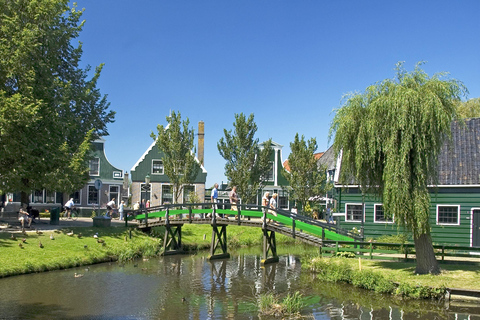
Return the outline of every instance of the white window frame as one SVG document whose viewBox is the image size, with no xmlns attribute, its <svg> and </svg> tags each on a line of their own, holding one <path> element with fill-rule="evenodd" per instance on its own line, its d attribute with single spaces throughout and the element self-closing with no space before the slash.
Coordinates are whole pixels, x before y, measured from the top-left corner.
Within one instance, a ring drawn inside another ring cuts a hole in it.
<svg viewBox="0 0 480 320">
<path fill-rule="evenodd" d="M 56 198 L 56 191 L 50 191 L 44 190 L 44 203 L 50 204 L 54 204 L 57 203 Z M 53 193 L 53 202 L 49 202 L 47 201 L 47 197 L 48 193 Z"/>
<path fill-rule="evenodd" d="M 121 171 L 113 171 L 113 176 L 114 180 L 116 178 L 123 178 L 123 172 Z"/>
<path fill-rule="evenodd" d="M 387 220 L 381 221 L 382 220 L 377 220 L 377 206 L 382 206 L 383 208 L 383 204 L 382 203 L 378 203 L 373 205 L 374 207 L 374 223 L 391 224 L 395 223 L 394 222 L 394 217 L 391 218 L 391 220 Z M 384 212 L 384 216 L 385 218 L 385 214 Z"/>
<path fill-rule="evenodd" d="M 81 205 L 82 197 L 82 190 L 78 190 L 74 192 L 78 192 L 79 194 L 79 198 L 78 198 L 80 202 L 75 202 L 75 197 L 74 200 L 74 204 L 77 205 Z M 68 201 L 71 197 L 71 194 L 69 194 L 69 196 Z M 88 192 L 88 187 L 87 189 L 87 194 Z"/>
<path fill-rule="evenodd" d="M 164 202 L 164 187 L 169 186 L 170 188 L 170 194 L 172 195 L 171 199 L 170 204 L 173 204 L 175 200 L 174 198 L 174 194 L 173 185 L 169 184 L 162 184 L 161 187 L 161 203 L 163 206 Z"/>
<path fill-rule="evenodd" d="M 437 225 L 454 226 L 460 225 L 460 205 L 455 205 L 441 204 L 437 204 L 436 209 L 436 223 Z M 457 207 L 457 223 L 443 223 L 439 222 L 439 208 L 441 208 L 442 207 Z"/>
<path fill-rule="evenodd" d="M 346 203 L 345 206 L 345 222 L 350 222 L 355 223 L 362 222 L 362 219 L 358 220 L 349 220 L 348 217 L 348 207 L 349 205 L 353 205 L 362 206 L 363 210 L 362 209 L 363 221 L 365 221 L 365 206 L 361 203 Z"/>
<path fill-rule="evenodd" d="M 90 160 L 89 165 L 89 175 L 92 176 L 100 176 L 100 158 L 98 157 L 94 157 L 94 158 Z M 91 169 L 91 165 L 92 161 L 98 161 L 98 170 L 96 174 L 94 173 L 92 173 Z"/>
<path fill-rule="evenodd" d="M 45 190 L 43 189 L 41 190 L 33 190 L 31 196 L 31 201 L 29 202 L 36 204 L 44 204 L 45 202 Z M 35 192 L 37 192 L 38 191 L 42 193 L 41 200 L 40 202 L 35 202 Z"/>
<path fill-rule="evenodd" d="M 163 160 L 159 159 L 152 159 L 151 172 L 152 175 L 164 175 L 164 165 Z M 161 162 L 162 172 L 160 173 L 155 173 L 154 170 L 154 162 L 155 162 L 157 161 Z"/>
</svg>

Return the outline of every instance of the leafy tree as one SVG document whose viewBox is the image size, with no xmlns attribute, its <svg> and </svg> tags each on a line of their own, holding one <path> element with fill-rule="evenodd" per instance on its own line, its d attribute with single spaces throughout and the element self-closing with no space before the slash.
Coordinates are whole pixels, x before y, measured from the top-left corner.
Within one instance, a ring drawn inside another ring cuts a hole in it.
<svg viewBox="0 0 480 320">
<path fill-rule="evenodd" d="M 67 0 L 42 0 L 38 1 L 20 0 L 16 1 L 0 0 L 0 176 L 3 192 L 22 191 L 22 202 L 28 202 L 28 193 L 35 189 L 44 189 L 71 192 L 81 187 L 88 179 L 88 157 L 90 143 L 99 136 L 107 135 L 106 125 L 114 120 L 114 111 L 108 111 L 109 104 L 96 87 L 102 66 L 97 67 L 92 78 L 86 79 L 91 67 L 80 68 L 79 63 L 82 53 L 82 46 L 73 47 L 72 40 L 77 38 L 83 26 L 83 22 L 79 22 L 83 12 L 69 7 Z"/>
<path fill-rule="evenodd" d="M 474 99 L 470 99 L 465 102 L 459 101 L 457 103 L 457 109 L 458 117 L 461 118 L 471 118 L 480 117 L 480 98 L 472 98 Z"/>
<path fill-rule="evenodd" d="M 314 154 L 317 149 L 316 139 L 312 138 L 306 142 L 303 134 L 300 140 L 298 133 L 297 133 L 293 142 L 290 144 L 291 152 L 288 158 L 288 163 L 290 170 L 284 172 L 285 177 L 289 183 L 291 190 L 291 194 L 292 198 L 300 202 L 304 206 L 306 205 L 309 198 L 315 196 L 321 195 L 325 192 L 326 184 L 326 174 L 324 166 L 320 166 Z"/>
<path fill-rule="evenodd" d="M 440 270 L 434 254 L 430 233 L 429 216 L 430 196 L 426 185 L 438 182 L 437 159 L 442 146 L 451 134 L 450 125 L 456 114 L 456 102 L 466 91 L 462 83 L 445 77 L 444 72 L 430 77 L 417 65 L 412 73 L 405 71 L 402 63 L 398 63 L 396 79 L 387 79 L 369 87 L 362 93 L 350 95 L 341 108 L 337 110 L 331 126 L 331 134 L 335 134 L 334 147 L 336 153 L 342 152 L 341 175 L 341 182 L 348 183 L 353 176 L 364 192 L 375 192 L 383 196 L 383 203 L 386 215 L 395 216 L 395 221 L 412 233 L 415 245 L 417 263 L 416 272 L 420 274 L 430 273 L 438 274 Z"/>
<path fill-rule="evenodd" d="M 235 114 L 234 131 L 224 129 L 224 135 L 217 144 L 220 155 L 228 162 L 225 165 L 225 174 L 231 184 L 237 186 L 238 194 L 244 203 L 255 203 L 258 190 L 264 187 L 269 172 L 271 168 L 270 157 L 272 151 L 271 146 L 271 139 L 263 143 L 263 148 L 260 147 L 258 137 L 256 140 L 254 137 L 257 130 L 257 126 L 254 120 L 254 115 L 251 113 L 247 120 L 243 113 Z"/>
<path fill-rule="evenodd" d="M 197 176 L 200 166 L 195 158 L 194 135 L 194 130 L 189 128 L 189 118 L 182 122 L 180 112 L 176 113 L 172 111 L 171 115 L 166 117 L 168 124 L 165 128 L 162 124 L 157 126 L 158 135 L 150 134 L 155 141 L 158 147 L 164 154 L 163 160 L 165 173 L 169 178 L 174 190 L 174 202 L 178 203 L 185 185 L 189 185 L 193 184 Z"/>
</svg>

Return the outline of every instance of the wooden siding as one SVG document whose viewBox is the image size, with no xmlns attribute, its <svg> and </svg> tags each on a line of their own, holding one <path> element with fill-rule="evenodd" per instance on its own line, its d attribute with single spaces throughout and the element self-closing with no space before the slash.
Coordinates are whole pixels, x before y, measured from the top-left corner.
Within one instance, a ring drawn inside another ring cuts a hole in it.
<svg viewBox="0 0 480 320">
<path fill-rule="evenodd" d="M 470 246 L 472 229 L 471 212 L 472 208 L 480 208 L 480 193 L 478 188 L 438 188 L 435 192 L 431 192 L 430 221 L 432 239 L 435 244 L 444 244 L 466 246 Z M 374 223 L 374 204 L 382 204 L 381 198 L 377 196 L 366 195 L 364 199 L 365 203 L 364 224 L 364 233 L 366 238 L 376 238 L 382 235 L 387 235 L 400 234 L 403 232 L 396 223 Z M 340 217 L 340 227 L 351 230 L 355 227 L 360 230 L 361 226 L 361 222 L 351 222 L 345 221 L 345 204 L 362 204 L 362 194 L 358 192 L 358 188 L 342 189 L 341 196 L 341 202 L 338 211 L 344 215 Z M 443 205 L 460 206 L 460 218 L 459 225 L 437 225 L 437 205 Z M 337 194 L 337 200 L 340 200 L 340 198 Z"/>
</svg>

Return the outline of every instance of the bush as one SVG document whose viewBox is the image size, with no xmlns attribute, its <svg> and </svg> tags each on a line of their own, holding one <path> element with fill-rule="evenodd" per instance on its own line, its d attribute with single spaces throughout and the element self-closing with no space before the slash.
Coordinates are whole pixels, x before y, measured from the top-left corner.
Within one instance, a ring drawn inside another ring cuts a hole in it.
<svg viewBox="0 0 480 320">
<path fill-rule="evenodd" d="M 356 256 L 357 255 L 353 252 L 345 251 L 339 251 L 341 252 L 337 252 L 335 256 L 341 258 L 355 258 Z"/>
</svg>

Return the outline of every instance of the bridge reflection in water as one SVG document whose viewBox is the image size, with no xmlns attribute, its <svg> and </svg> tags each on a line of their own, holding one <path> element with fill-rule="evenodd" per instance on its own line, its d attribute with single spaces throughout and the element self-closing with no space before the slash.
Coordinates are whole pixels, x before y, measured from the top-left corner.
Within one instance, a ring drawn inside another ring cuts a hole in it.
<svg viewBox="0 0 480 320">
<path fill-rule="evenodd" d="M 210 259 L 224 259 L 230 256 L 227 250 L 227 225 L 247 226 L 261 229 L 263 234 L 263 257 L 262 264 L 278 262 L 277 248 L 275 234 L 279 233 L 321 248 L 323 240 L 356 241 L 362 240 L 358 235 L 337 227 L 333 224 L 329 224 L 287 211 L 279 209 L 272 209 L 255 205 L 242 204 L 237 206 L 237 211 L 217 208 L 211 203 L 201 203 L 197 204 L 177 204 L 152 207 L 143 210 L 133 218 L 140 221 L 138 228 L 147 231 L 156 226 L 165 226 L 164 248 L 163 255 L 169 255 L 183 253 L 181 232 L 183 224 L 210 224 L 212 228 L 212 238 Z"/>
</svg>

